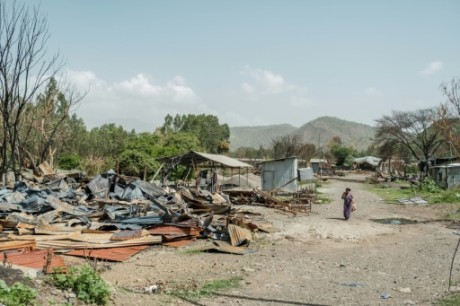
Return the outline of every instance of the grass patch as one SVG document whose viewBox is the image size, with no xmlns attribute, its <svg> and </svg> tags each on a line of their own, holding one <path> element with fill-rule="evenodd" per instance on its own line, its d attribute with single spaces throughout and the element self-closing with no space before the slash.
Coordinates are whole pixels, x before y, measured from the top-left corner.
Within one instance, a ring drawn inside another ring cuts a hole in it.
<svg viewBox="0 0 460 306">
<path fill-rule="evenodd" d="M 8 286 L 3 279 L 0 279 L 0 304 L 5 305 L 34 305 L 35 298 L 37 295 L 37 291 L 19 282 L 14 283 L 11 287 Z"/>
<path fill-rule="evenodd" d="M 436 186 L 436 185 L 432 180 L 426 179 L 419 185 L 408 186 L 406 182 L 392 182 L 392 184 L 367 184 L 367 190 L 378 195 L 384 199 L 385 201 L 397 203 L 397 199 L 404 198 L 420 197 L 424 199 L 430 204 L 448 203 L 446 204 L 460 203 L 460 191 L 456 189 L 452 189 L 444 190 Z M 405 188 L 400 188 L 404 186 Z"/>
<path fill-rule="evenodd" d="M 320 193 L 316 193 L 316 195 L 314 201 L 315 204 L 326 204 L 331 203 L 331 199 L 325 195 Z"/>
<path fill-rule="evenodd" d="M 220 280 L 216 280 L 210 281 L 205 283 L 201 288 L 193 290 L 177 290 L 170 293 L 170 295 L 181 298 L 196 301 L 204 297 L 212 296 L 217 292 L 225 289 L 236 288 L 239 286 L 239 282 L 243 279 L 239 278 L 230 278 L 232 279 Z"/>
<path fill-rule="evenodd" d="M 439 301 L 440 302 L 435 305 L 442 306 L 455 306 L 460 305 L 460 294 L 458 293 L 456 293 L 445 297 Z"/>
<path fill-rule="evenodd" d="M 74 292 L 79 300 L 89 304 L 105 305 L 109 302 L 110 293 L 109 286 L 92 267 L 88 265 L 84 265 L 79 268 L 75 267 L 70 267 L 67 274 L 56 273 L 51 276 L 51 281 L 53 285 L 61 289 L 67 290 L 69 289 Z"/>
</svg>

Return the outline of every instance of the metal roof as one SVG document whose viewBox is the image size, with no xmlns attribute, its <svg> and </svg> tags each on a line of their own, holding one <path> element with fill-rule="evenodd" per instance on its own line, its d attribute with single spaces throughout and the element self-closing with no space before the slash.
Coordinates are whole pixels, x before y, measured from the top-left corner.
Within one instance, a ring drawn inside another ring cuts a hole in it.
<svg viewBox="0 0 460 306">
<path fill-rule="evenodd" d="M 353 158 L 354 162 L 358 164 L 362 164 L 366 163 L 372 166 L 378 166 L 381 160 L 381 159 L 376 157 L 370 156 L 365 156 L 367 157 Z"/>
<path fill-rule="evenodd" d="M 445 168 L 460 167 L 460 163 L 452 163 L 450 164 L 440 165 L 432 166 L 432 168 Z"/>
<path fill-rule="evenodd" d="M 252 166 L 248 164 L 224 155 L 212 154 L 193 151 L 190 151 L 184 154 L 172 157 L 164 158 L 160 159 L 163 161 L 177 162 L 178 164 L 189 165 L 194 165 L 205 162 L 210 161 L 221 165 L 226 167 L 233 168 L 252 168 Z"/>
<path fill-rule="evenodd" d="M 296 156 L 292 156 L 288 157 L 282 158 L 270 160 L 264 160 L 259 163 L 263 164 L 266 163 L 270 163 L 274 162 L 287 160 L 292 159 L 298 159 L 298 157 Z"/>
</svg>

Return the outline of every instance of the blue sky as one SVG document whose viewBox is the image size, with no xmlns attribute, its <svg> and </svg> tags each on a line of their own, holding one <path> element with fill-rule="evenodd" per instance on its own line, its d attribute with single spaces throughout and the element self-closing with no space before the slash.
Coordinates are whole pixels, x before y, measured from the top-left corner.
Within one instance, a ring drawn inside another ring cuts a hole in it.
<svg viewBox="0 0 460 306">
<path fill-rule="evenodd" d="M 41 12 L 46 16 L 51 37 L 47 46 L 50 54 L 58 50 L 66 62 L 64 69 L 68 80 L 82 90 L 91 89 L 76 111 L 89 128 L 112 122 L 137 131 L 152 131 L 162 124 L 166 114 L 212 114 L 231 126 L 253 126 L 287 123 L 298 127 L 321 116 L 333 116 L 351 121 L 374 125 L 376 119 L 395 110 L 404 111 L 436 106 L 444 100 L 439 89 L 440 83 L 460 76 L 460 0 L 418 1 L 293 1 L 199 1 L 108 0 L 84 1 L 33 0 L 27 3 L 40 5 Z"/>
</svg>

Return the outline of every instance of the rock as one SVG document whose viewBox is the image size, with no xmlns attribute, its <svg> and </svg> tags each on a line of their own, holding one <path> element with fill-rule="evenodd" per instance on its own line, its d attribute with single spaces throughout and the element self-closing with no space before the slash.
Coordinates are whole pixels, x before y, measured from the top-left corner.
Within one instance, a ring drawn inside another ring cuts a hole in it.
<svg viewBox="0 0 460 306">
<path fill-rule="evenodd" d="M 402 293 L 411 293 L 411 289 L 408 287 L 403 288 L 399 287 L 400 288 L 394 288 L 394 290 Z"/>
<path fill-rule="evenodd" d="M 242 271 L 247 272 L 255 272 L 255 270 L 251 268 L 247 267 L 243 267 Z"/>
</svg>

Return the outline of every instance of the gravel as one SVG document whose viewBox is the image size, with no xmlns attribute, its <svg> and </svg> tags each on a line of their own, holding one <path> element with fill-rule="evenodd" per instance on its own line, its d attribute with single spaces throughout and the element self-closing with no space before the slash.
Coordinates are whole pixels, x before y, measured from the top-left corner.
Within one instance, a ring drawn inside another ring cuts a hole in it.
<svg viewBox="0 0 460 306">
<path fill-rule="evenodd" d="M 102 275 L 114 288 L 111 305 L 336 305 L 431 305 L 447 293 L 450 267 L 459 236 L 447 227 L 447 222 L 439 221 L 449 205 L 387 205 L 377 196 L 366 191 L 359 174 L 342 178 L 331 178 L 320 190 L 333 200 L 328 204 L 314 204 L 311 213 L 294 216 L 288 213 L 262 207 L 244 206 L 239 207 L 262 213 L 266 220 L 279 228 L 279 232 L 268 234 L 258 233 L 249 247 L 257 252 L 245 255 L 235 255 L 219 253 L 196 253 L 187 251 L 206 242 L 200 240 L 188 247 L 179 249 L 153 247 L 123 263 L 114 264 Z M 230 279 L 235 277 L 242 278 L 239 287 L 225 290 L 211 297 L 204 297 L 197 301 L 193 301 L 168 294 L 178 289 L 192 290 L 201 287 L 206 281 Z M 343 221 L 341 193 L 346 187 L 350 187 L 357 203 L 358 208 L 349 221 Z M 405 218 L 416 222 L 409 224 L 382 224 L 375 220 Z M 460 258 L 454 262 L 453 281 L 460 281 Z M 154 288 L 159 289 L 146 295 L 144 288 Z"/>
</svg>

